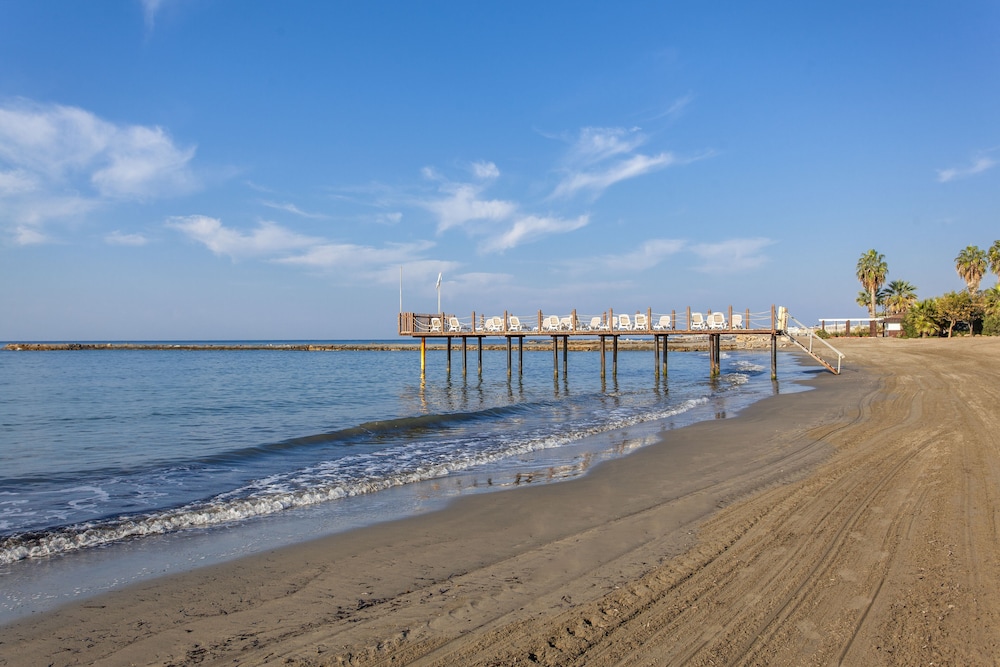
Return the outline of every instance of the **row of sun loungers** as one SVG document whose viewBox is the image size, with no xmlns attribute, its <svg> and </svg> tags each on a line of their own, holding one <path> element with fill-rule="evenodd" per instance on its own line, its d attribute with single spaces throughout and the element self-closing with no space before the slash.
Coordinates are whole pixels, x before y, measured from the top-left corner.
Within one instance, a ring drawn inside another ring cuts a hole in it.
<svg viewBox="0 0 1000 667">
<path fill-rule="evenodd" d="M 646 315 L 637 312 L 633 321 L 631 316 L 627 314 L 615 315 L 609 323 L 601 316 L 593 316 L 587 325 L 579 321 L 574 323 L 572 317 L 546 316 L 542 321 L 541 332 L 591 331 L 595 332 L 632 331 L 636 332 L 651 331 L 655 332 L 676 330 L 676 323 L 672 322 L 670 315 L 661 315 L 651 327 Z M 743 315 L 734 312 L 731 325 L 727 322 L 724 312 L 714 312 L 707 315 L 692 311 L 689 326 L 691 330 L 713 330 L 744 329 Z M 519 317 L 511 315 L 508 319 L 506 328 L 502 317 L 496 316 L 483 319 L 476 331 L 487 333 L 534 332 L 540 331 L 537 326 L 522 323 Z M 458 333 L 472 331 L 471 326 L 463 324 L 457 317 L 447 317 L 447 325 L 443 329 L 441 318 L 435 317 L 431 318 L 429 332 L 434 333 Z"/>
</svg>

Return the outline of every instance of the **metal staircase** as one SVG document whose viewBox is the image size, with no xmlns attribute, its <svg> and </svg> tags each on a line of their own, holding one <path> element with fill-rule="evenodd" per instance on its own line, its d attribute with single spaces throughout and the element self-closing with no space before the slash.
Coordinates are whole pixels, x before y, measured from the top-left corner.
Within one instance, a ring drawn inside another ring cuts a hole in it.
<svg viewBox="0 0 1000 667">
<path fill-rule="evenodd" d="M 841 360 L 846 356 L 825 340 L 817 336 L 813 331 L 791 316 L 785 311 L 784 317 L 780 319 L 782 332 L 792 343 L 816 360 L 834 374 L 840 374 Z M 798 330 L 807 332 L 792 334 L 787 328 L 787 319 L 793 322 L 798 326 Z M 823 351 L 827 358 L 818 353 L 814 346 L 814 341 L 820 343 L 827 348 L 830 352 Z M 832 360 L 835 354 L 836 360 Z"/>
</svg>

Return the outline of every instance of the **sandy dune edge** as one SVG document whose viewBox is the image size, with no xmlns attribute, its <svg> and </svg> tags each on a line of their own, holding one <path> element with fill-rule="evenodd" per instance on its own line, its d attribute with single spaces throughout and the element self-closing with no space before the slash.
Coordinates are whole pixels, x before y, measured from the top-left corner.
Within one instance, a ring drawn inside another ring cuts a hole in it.
<svg viewBox="0 0 1000 667">
<path fill-rule="evenodd" d="M 467 498 L 439 513 L 375 527 L 147 583 L 0 629 L 0 664 L 94 664 L 619 665 L 855 664 L 860 665 L 994 664 L 1000 649 L 1000 570 L 996 512 L 1000 481 L 1000 340 L 982 338 L 945 341 L 856 340 L 842 343 L 848 358 L 844 376 L 817 375 L 818 391 L 776 397 L 754 406 L 736 419 L 718 420 L 667 433 L 665 442 L 602 466 L 582 480 Z"/>
</svg>

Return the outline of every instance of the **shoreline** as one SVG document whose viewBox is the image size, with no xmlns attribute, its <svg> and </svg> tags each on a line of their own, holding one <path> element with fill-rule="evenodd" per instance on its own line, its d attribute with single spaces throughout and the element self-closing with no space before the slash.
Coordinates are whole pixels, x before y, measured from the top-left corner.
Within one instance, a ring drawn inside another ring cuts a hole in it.
<svg viewBox="0 0 1000 667">
<path fill-rule="evenodd" d="M 818 373 L 809 383 L 818 390 L 766 398 L 732 418 L 703 422 L 665 433 L 661 442 L 599 465 L 583 479 L 460 498 L 440 511 L 345 533 L 137 585 L 4 626 L 0 664 L 200 664 L 503 665 L 526 662 L 548 665 L 669 664 L 990 664 L 1000 642 L 1000 565 L 993 556 L 1000 548 L 991 509 L 1000 502 L 1000 419 L 992 408 L 1000 398 L 1000 380 L 990 370 L 1000 369 L 1000 340 L 978 338 L 954 341 L 855 340 L 843 346 L 849 362 L 840 377 Z"/>
</svg>

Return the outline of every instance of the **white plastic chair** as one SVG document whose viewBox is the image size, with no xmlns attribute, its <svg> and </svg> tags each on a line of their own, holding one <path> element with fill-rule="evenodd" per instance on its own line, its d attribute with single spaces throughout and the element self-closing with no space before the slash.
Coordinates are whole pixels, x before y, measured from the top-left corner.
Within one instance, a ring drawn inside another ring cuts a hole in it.
<svg viewBox="0 0 1000 667">
<path fill-rule="evenodd" d="M 671 319 L 670 315 L 661 315 L 656 323 L 653 327 L 653 329 L 658 331 L 669 330 L 671 327 Z"/>
</svg>

